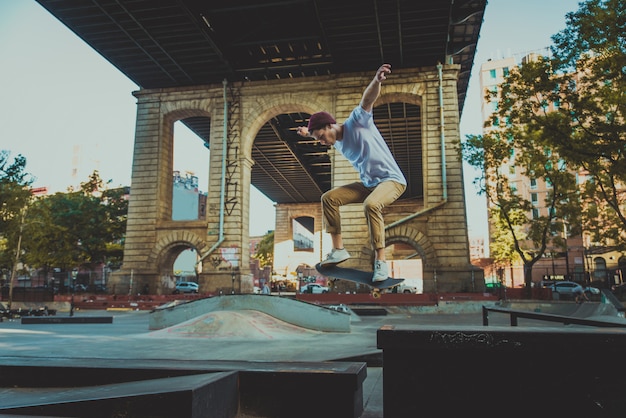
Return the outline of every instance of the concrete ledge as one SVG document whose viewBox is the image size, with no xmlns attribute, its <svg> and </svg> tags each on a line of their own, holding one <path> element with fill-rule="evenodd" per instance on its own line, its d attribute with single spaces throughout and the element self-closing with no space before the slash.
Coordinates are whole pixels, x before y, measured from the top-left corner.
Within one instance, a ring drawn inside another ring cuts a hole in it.
<svg viewBox="0 0 626 418">
<path fill-rule="evenodd" d="M 216 310 L 256 310 L 296 326 L 327 332 L 350 332 L 350 314 L 303 302 L 282 297 L 263 295 L 227 295 L 196 300 L 174 305 L 167 305 L 157 308 L 150 313 L 149 324 L 149 330 L 156 330 L 170 327 Z"/>
<path fill-rule="evenodd" d="M 75 316 L 71 317 L 51 316 L 45 317 L 21 317 L 21 324 L 106 324 L 113 323 L 113 316 Z"/>
<path fill-rule="evenodd" d="M 0 388 L 0 406 L 19 406 L 13 400 L 13 389 L 23 395 L 20 405 L 48 402 L 39 389 L 44 388 L 52 393 L 59 390 L 70 393 L 77 404 L 80 394 L 89 392 L 92 397 L 101 392 L 123 393 L 126 389 L 130 395 L 143 396 L 138 390 L 141 386 L 166 388 L 164 395 L 175 408 L 179 403 L 165 393 L 173 393 L 187 382 L 196 381 L 176 380 L 182 377 L 205 376 L 209 373 L 237 373 L 236 392 L 239 402 L 239 415 L 219 415 L 232 416 L 290 418 L 346 417 L 359 418 L 363 412 L 363 383 L 367 375 L 366 363 L 348 362 L 274 362 L 163 360 L 135 359 L 131 361 L 110 359 L 30 358 L 12 358 L 2 357 L 0 361 Z M 163 406 L 162 413 L 147 404 L 145 412 L 127 416 L 167 416 L 172 417 L 205 416 L 177 413 Z M 211 395 L 194 395 L 194 402 L 211 405 Z M 81 410 L 76 416 L 123 416 L 110 414 L 92 414 Z M 232 394 L 226 393 L 226 399 L 232 399 Z M 11 411 L 0 407 L 0 413 Z M 232 386 L 228 380 L 227 389 Z M 129 396 L 129 402 L 135 401 Z"/>
<path fill-rule="evenodd" d="M 623 374 L 620 370 L 623 354 L 626 349 L 626 330 L 566 326 L 538 328 L 456 326 L 427 327 L 411 326 L 397 327 L 387 326 L 377 331 L 377 346 L 383 350 L 383 379 L 384 417 L 448 416 L 462 416 L 501 417 L 508 414 L 512 416 L 535 416 L 604 417 L 622 416 L 626 406 L 626 398 L 623 393 Z"/>
<path fill-rule="evenodd" d="M 237 372 L 222 372 L 146 380 L 133 381 L 108 385 L 60 388 L 56 387 L 37 388 L 26 391 L 20 388 L 10 388 L 5 391 L 0 409 L 2 413 L 37 416 L 54 416 L 115 417 L 123 416 L 144 417 L 216 418 L 235 416 L 238 407 Z"/>
</svg>

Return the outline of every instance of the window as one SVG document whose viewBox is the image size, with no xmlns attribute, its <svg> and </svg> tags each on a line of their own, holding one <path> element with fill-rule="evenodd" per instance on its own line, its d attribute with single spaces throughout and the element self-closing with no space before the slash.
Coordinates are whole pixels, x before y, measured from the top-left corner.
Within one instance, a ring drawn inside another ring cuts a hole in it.
<svg viewBox="0 0 626 418">
<path fill-rule="evenodd" d="M 538 205 L 538 194 L 536 193 L 531 193 L 531 201 L 534 206 Z"/>
<path fill-rule="evenodd" d="M 579 185 L 583 184 L 585 181 L 585 176 L 580 174 L 581 173 L 576 172 L 575 174 L 576 180 L 576 184 Z"/>
<path fill-rule="evenodd" d="M 537 187 L 537 180 L 535 178 L 531 178 L 530 181 L 530 188 L 532 189 L 536 189 Z"/>
<path fill-rule="evenodd" d="M 509 75 L 509 68 L 507 67 L 503 67 L 503 76 L 505 77 Z"/>
<path fill-rule="evenodd" d="M 496 69 L 491 69 L 490 72 L 490 78 L 495 79 L 496 79 L 497 75 L 496 73 Z"/>
<path fill-rule="evenodd" d="M 538 219 L 540 216 L 540 212 L 538 208 L 533 208 L 532 211 L 532 218 L 534 219 Z"/>
<path fill-rule="evenodd" d="M 606 260 L 601 257 L 597 257 L 593 259 L 594 266 L 594 270 L 593 275 L 594 280 L 605 280 L 607 276 L 607 271 Z"/>
<path fill-rule="evenodd" d="M 293 233 L 292 237 L 294 245 L 294 251 L 306 251 L 313 252 L 314 248 L 314 237 L 313 230 L 314 218 L 306 216 L 302 216 L 294 219 L 292 219 L 292 229 Z"/>
</svg>

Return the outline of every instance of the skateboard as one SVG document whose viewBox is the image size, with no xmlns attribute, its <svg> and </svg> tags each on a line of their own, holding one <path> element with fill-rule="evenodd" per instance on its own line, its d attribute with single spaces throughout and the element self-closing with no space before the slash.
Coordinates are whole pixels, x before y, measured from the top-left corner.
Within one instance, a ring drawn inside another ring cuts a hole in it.
<svg viewBox="0 0 626 418">
<path fill-rule="evenodd" d="M 404 279 L 389 278 L 383 281 L 374 283 L 371 282 L 372 275 L 373 273 L 355 269 L 339 267 L 335 265 L 322 266 L 318 263 L 315 267 L 318 272 L 330 278 L 331 286 L 335 280 L 339 279 L 367 285 L 372 289 L 371 292 L 372 296 L 376 299 L 380 298 L 381 294 L 381 290 L 392 288 L 402 283 Z"/>
</svg>

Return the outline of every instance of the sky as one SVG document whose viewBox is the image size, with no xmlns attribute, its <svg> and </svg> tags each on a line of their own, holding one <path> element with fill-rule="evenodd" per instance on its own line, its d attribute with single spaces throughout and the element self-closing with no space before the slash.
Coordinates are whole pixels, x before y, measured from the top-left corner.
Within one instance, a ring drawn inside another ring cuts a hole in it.
<svg viewBox="0 0 626 418">
<path fill-rule="evenodd" d="M 33 0 L 0 0 L 0 150 L 9 150 L 13 156 L 20 154 L 27 158 L 26 171 L 35 176 L 34 187 L 47 187 L 50 192 L 64 191 L 85 181 L 94 169 L 112 187 L 130 185 L 137 102 L 131 93 L 139 88 Z M 551 44 L 551 36 L 565 28 L 565 14 L 578 9 L 579 0 L 488 0 L 460 125 L 461 136 L 482 133 L 480 108 L 479 77 L 480 65 L 490 59 L 497 59 L 543 49 Z M 200 140 L 178 122 L 175 127 L 174 169 L 198 175 L 200 190 L 207 191 L 208 177 L 203 174 L 208 166 L 208 152 Z M 464 170 L 469 238 L 487 238 L 487 216 L 485 198 L 478 195 L 472 181 L 478 174 L 466 165 Z M 251 223 L 250 235 L 262 235 L 275 227 L 273 203 L 253 188 L 251 197 L 255 203 L 255 221 Z"/>
</svg>

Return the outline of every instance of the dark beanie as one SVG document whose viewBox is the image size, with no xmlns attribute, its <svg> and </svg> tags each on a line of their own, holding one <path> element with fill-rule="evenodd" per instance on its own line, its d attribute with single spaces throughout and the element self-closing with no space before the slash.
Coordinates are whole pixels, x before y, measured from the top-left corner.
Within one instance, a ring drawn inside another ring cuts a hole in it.
<svg viewBox="0 0 626 418">
<path fill-rule="evenodd" d="M 324 127 L 329 124 L 335 124 L 336 122 L 332 115 L 326 112 L 318 112 L 311 115 L 309 120 L 308 127 L 308 131 L 311 132 L 315 130 L 320 129 Z"/>
</svg>

